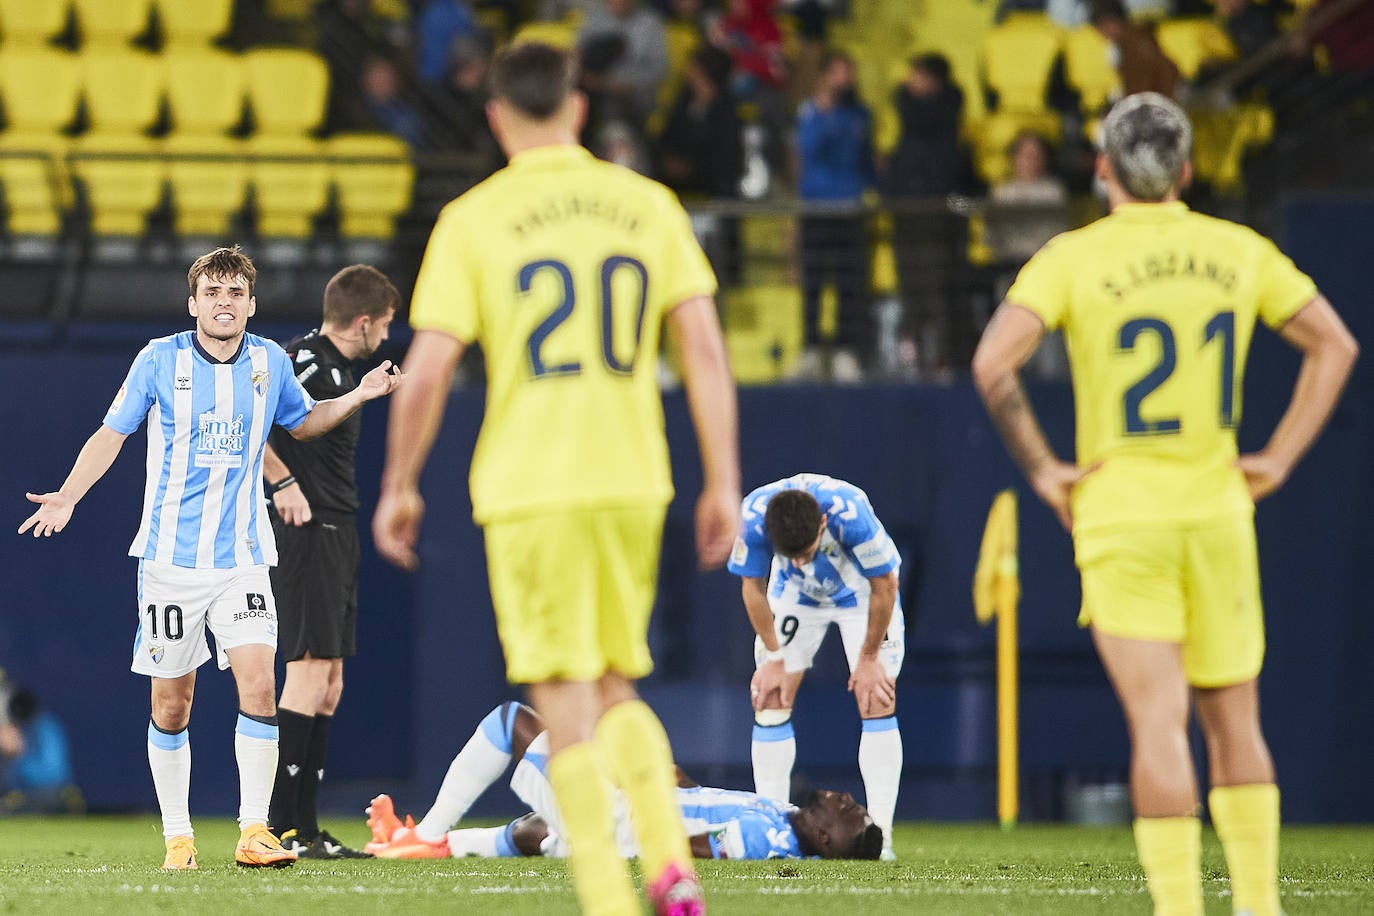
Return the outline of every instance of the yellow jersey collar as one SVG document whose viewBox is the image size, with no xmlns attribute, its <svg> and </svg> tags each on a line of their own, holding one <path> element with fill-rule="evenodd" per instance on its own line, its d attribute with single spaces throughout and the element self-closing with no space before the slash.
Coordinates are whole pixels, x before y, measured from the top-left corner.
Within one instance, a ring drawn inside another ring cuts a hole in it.
<svg viewBox="0 0 1374 916">
<path fill-rule="evenodd" d="M 581 145 L 559 144 L 552 144 L 533 148 L 520 152 L 509 161 L 509 168 L 539 168 L 560 167 L 579 163 L 593 159 L 591 153 Z"/>
<path fill-rule="evenodd" d="M 1133 220 L 1154 220 L 1171 218 L 1184 214 L 1190 210 L 1184 202 L 1176 200 L 1162 203 L 1152 202 L 1127 202 L 1119 204 L 1112 210 L 1112 215 Z"/>
</svg>

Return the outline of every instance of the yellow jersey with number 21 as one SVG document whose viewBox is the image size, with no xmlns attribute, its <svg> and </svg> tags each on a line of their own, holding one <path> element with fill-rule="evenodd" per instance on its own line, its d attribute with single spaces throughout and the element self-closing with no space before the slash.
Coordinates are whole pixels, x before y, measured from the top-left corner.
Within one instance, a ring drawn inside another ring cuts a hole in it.
<svg viewBox="0 0 1374 916">
<path fill-rule="evenodd" d="M 1235 466 L 1243 374 L 1256 319 L 1277 330 L 1316 295 L 1315 285 L 1271 241 L 1243 226 L 1192 212 L 1181 202 L 1119 205 L 1110 215 L 1086 227 L 1055 237 L 1023 267 L 1006 300 L 1035 312 L 1049 329 L 1064 329 L 1075 394 L 1077 463 L 1102 466 L 1074 488 L 1073 507 L 1075 531 L 1121 524 L 1190 522 L 1253 509 L 1242 474 Z"/>
<path fill-rule="evenodd" d="M 656 369 L 663 316 L 684 300 L 715 293 L 716 281 L 679 202 L 668 188 L 621 167 L 597 160 L 581 147 L 556 144 L 520 153 L 503 169 L 444 207 L 428 242 L 412 300 L 410 323 L 417 330 L 438 331 L 483 348 L 488 382 L 486 408 L 470 475 L 475 520 L 479 523 L 575 507 L 667 503 L 673 494 Z"/>
</svg>

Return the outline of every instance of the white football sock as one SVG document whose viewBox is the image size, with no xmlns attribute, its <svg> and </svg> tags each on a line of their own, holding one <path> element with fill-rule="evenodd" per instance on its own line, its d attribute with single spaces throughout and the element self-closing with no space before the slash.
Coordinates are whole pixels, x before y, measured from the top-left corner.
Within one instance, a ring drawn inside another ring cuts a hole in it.
<svg viewBox="0 0 1374 916">
<path fill-rule="evenodd" d="M 858 763 L 865 787 L 866 806 L 875 823 L 883 829 L 884 849 L 891 849 L 894 811 L 899 789 L 903 760 L 903 748 L 896 717 L 892 715 L 886 718 L 863 720 L 858 753 Z"/>
<path fill-rule="evenodd" d="M 509 837 L 510 825 L 485 828 L 465 828 L 447 832 L 450 852 L 453 858 L 461 858 L 469 856 L 488 857 L 515 857 L 520 855 Z"/>
<path fill-rule="evenodd" d="M 159 730 L 150 720 L 147 745 L 149 764 L 161 813 L 165 838 L 194 835 L 189 816 L 189 784 L 191 757 L 188 728 L 172 734 Z"/>
<path fill-rule="evenodd" d="M 504 773 L 511 760 L 511 732 L 519 703 L 509 702 L 492 709 L 451 763 L 430 809 L 415 828 L 416 834 L 427 842 L 438 842 L 450 828 L 464 816 L 476 799 Z"/>
<path fill-rule="evenodd" d="M 249 717 L 240 712 L 236 726 L 234 743 L 240 783 L 240 807 L 238 821 L 241 830 L 254 823 L 263 824 L 267 822 L 269 804 L 275 780 L 279 751 L 278 726 L 273 723 L 265 723 Z"/>
<path fill-rule="evenodd" d="M 790 801 L 791 776 L 796 754 L 796 743 L 792 724 L 789 718 L 780 723 L 764 725 L 756 723 L 753 729 L 752 757 L 755 791 L 760 795 L 786 803 Z"/>
</svg>

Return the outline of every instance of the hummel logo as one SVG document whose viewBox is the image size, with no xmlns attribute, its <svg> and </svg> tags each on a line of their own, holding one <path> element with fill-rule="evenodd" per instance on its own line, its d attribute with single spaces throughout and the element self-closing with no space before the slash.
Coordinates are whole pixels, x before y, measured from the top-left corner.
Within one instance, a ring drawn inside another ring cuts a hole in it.
<svg viewBox="0 0 1374 916">
<path fill-rule="evenodd" d="M 301 766 L 294 764 L 288 764 L 287 769 L 289 776 L 294 777 L 300 772 Z"/>
</svg>

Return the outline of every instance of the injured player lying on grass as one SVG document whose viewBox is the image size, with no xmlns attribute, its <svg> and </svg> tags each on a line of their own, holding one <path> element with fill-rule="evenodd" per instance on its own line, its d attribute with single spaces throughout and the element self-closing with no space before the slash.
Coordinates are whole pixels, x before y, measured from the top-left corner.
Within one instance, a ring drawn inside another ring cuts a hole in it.
<svg viewBox="0 0 1374 916">
<path fill-rule="evenodd" d="M 549 754 L 543 723 L 531 708 L 509 701 L 490 711 L 450 766 L 433 805 L 419 824 L 399 819 L 387 794 L 374 798 L 367 810 L 373 840 L 364 849 L 381 858 L 413 858 L 529 856 L 564 857 L 568 854 L 553 793 L 544 774 Z M 776 858 L 878 859 L 882 846 L 882 831 L 848 793 L 818 790 L 805 806 L 797 807 L 748 792 L 703 787 L 691 782 L 679 769 L 677 796 L 695 858 L 761 859 Z M 532 810 L 503 827 L 453 829 L 477 798 L 503 775 L 512 761 L 516 762 L 509 786 Z M 626 804 L 618 799 L 615 811 L 617 844 L 626 858 L 638 855 Z"/>
</svg>

